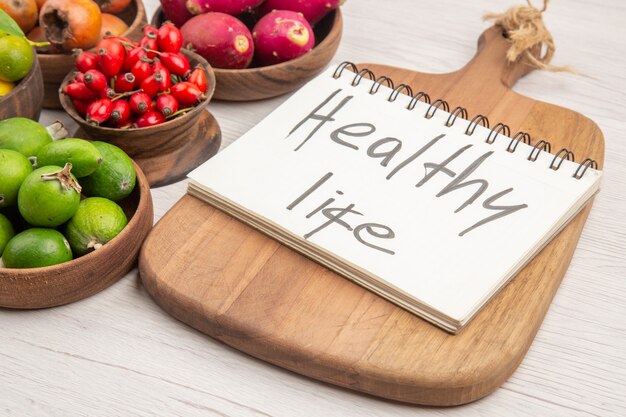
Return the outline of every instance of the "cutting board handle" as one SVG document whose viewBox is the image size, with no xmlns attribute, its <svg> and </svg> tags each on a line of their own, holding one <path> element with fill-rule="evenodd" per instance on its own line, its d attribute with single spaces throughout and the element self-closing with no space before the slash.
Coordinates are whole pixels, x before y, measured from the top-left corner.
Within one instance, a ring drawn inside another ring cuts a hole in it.
<svg viewBox="0 0 626 417">
<path fill-rule="evenodd" d="M 478 48 L 477 52 L 473 58 L 461 71 L 465 72 L 469 79 L 484 80 L 490 80 L 499 79 L 502 85 L 510 89 L 518 79 L 535 69 L 528 60 L 523 57 L 512 63 L 508 62 L 506 57 L 506 53 L 510 45 L 509 41 L 505 36 L 503 30 L 499 27 L 493 26 L 482 33 L 478 41 Z M 539 47 L 533 53 L 538 54 L 541 52 Z"/>
</svg>

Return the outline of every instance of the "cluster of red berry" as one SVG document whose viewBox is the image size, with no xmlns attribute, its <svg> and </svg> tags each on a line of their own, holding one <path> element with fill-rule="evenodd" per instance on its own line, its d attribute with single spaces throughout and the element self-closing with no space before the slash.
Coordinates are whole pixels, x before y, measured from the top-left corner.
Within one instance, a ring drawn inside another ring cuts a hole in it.
<svg viewBox="0 0 626 417">
<path fill-rule="evenodd" d="M 182 44 L 182 34 L 172 23 L 165 23 L 158 29 L 150 25 L 146 26 L 142 40 L 138 43 L 120 36 L 106 37 L 99 42 L 95 52 L 82 51 L 77 55 L 75 63 L 77 71 L 62 91 L 71 98 L 75 110 L 90 123 L 117 128 L 138 127 L 146 127 L 160 124 L 192 109 L 205 98 L 207 87 L 206 71 L 201 65 L 191 70 L 189 61 L 180 51 Z"/>
</svg>

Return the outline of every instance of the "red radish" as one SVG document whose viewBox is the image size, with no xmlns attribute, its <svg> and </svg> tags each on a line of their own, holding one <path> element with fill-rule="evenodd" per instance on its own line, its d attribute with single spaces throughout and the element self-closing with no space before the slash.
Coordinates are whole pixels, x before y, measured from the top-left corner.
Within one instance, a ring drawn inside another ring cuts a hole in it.
<svg viewBox="0 0 626 417">
<path fill-rule="evenodd" d="M 135 122 L 135 126 L 139 128 L 153 126 L 163 123 L 167 120 L 164 115 L 156 111 L 149 111 L 139 116 Z"/>
<path fill-rule="evenodd" d="M 72 100 L 72 103 L 76 111 L 80 116 L 85 117 L 85 116 L 87 112 L 87 108 L 92 103 L 88 101 L 76 100 Z"/>
<path fill-rule="evenodd" d="M 334 10 L 344 3 L 344 0 L 266 0 L 261 7 L 261 11 L 263 15 L 275 10 L 287 10 L 302 13 L 307 21 L 313 26 L 317 23 L 330 12 Z"/>
<path fill-rule="evenodd" d="M 71 98 L 79 100 L 92 100 L 96 99 L 96 94 L 87 87 L 84 83 L 80 82 L 65 85 L 63 92 Z"/>
<path fill-rule="evenodd" d="M 181 27 L 193 16 L 186 7 L 186 0 L 161 0 L 160 2 L 166 19 L 174 23 L 176 26 Z"/>
<path fill-rule="evenodd" d="M 204 99 L 205 95 L 200 91 L 196 85 L 189 82 L 181 82 L 172 86 L 171 90 L 171 94 L 176 98 L 180 105 L 186 106 L 193 106 Z"/>
<path fill-rule="evenodd" d="M 99 100 L 95 101 L 88 106 L 86 116 L 87 123 L 99 125 L 107 121 L 111 115 L 112 109 L 112 101 L 108 98 L 104 98 Z"/>
<path fill-rule="evenodd" d="M 209 12 L 219 12 L 234 15 L 249 11 L 250 11 L 260 5 L 265 0 L 188 0 L 186 3 L 186 7 L 191 14 L 196 15 Z"/>
<path fill-rule="evenodd" d="M 97 69 L 98 65 L 98 61 L 97 56 L 95 53 L 88 51 L 81 51 L 76 57 L 75 65 L 78 70 L 82 72 L 85 72 L 92 69 Z"/>
<path fill-rule="evenodd" d="M 83 75 L 84 84 L 93 91 L 97 93 L 106 88 L 107 88 L 107 79 L 105 75 L 101 72 L 97 70 L 89 70 Z"/>
<path fill-rule="evenodd" d="M 149 95 L 143 92 L 137 92 L 132 95 L 129 100 L 129 104 L 132 111 L 137 114 L 142 114 L 152 110 L 153 106 L 151 98 Z"/>
<path fill-rule="evenodd" d="M 132 91 L 135 85 L 135 76 L 130 72 L 126 72 L 128 73 L 119 74 L 115 77 L 113 82 L 114 86 L 115 93 L 124 93 Z"/>
<path fill-rule="evenodd" d="M 250 32 L 244 24 L 234 17 L 223 13 L 208 13 L 192 17 L 181 29 L 184 46 L 192 46 L 195 51 L 206 59 L 214 67 L 218 68 L 235 69 L 246 68 L 250 63 L 254 54 L 254 46 Z"/>
<path fill-rule="evenodd" d="M 159 95 L 156 101 L 156 109 L 160 112 L 166 117 L 178 111 L 179 106 L 178 105 L 178 101 L 170 94 L 163 94 Z"/>
<path fill-rule="evenodd" d="M 157 36 L 157 41 L 158 47 L 160 51 L 165 52 L 178 53 L 182 46 L 182 34 L 179 29 L 175 27 L 172 23 L 166 22 L 159 28 Z"/>
<path fill-rule="evenodd" d="M 113 102 L 111 114 L 109 120 L 116 125 L 122 125 L 126 123 L 130 120 L 131 115 L 131 111 L 130 106 L 128 102 L 124 100 L 117 100 Z"/>
<path fill-rule="evenodd" d="M 314 34 L 311 27 L 302 14 L 290 11 L 282 11 L 274 10 L 260 19 L 253 29 L 253 35 L 255 42 L 255 56 L 262 65 L 272 65 L 294 59 L 304 54 L 313 48 L 315 44 Z"/>
<path fill-rule="evenodd" d="M 207 89 L 207 79 L 205 70 L 200 65 L 192 71 L 187 80 L 187 81 L 192 83 L 196 85 L 203 94 Z"/>
</svg>

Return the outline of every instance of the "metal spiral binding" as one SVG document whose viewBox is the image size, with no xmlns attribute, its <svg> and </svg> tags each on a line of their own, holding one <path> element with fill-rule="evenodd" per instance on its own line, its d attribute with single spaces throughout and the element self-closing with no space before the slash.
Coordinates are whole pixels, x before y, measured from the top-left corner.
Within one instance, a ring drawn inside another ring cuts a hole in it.
<svg viewBox="0 0 626 417">
<path fill-rule="evenodd" d="M 479 124 L 488 129 L 491 125 L 488 117 L 480 114 L 475 116 L 470 120 L 467 109 L 458 105 L 451 112 L 448 102 L 442 99 L 436 99 L 431 102 L 431 97 L 426 93 L 421 91 L 414 94 L 412 88 L 406 84 L 400 84 L 396 86 L 392 79 L 386 76 L 376 77 L 372 71 L 366 68 L 359 70 L 353 62 L 345 61 L 338 65 L 333 74 L 334 79 L 340 78 L 345 69 L 355 73 L 351 85 L 355 87 L 359 85 L 363 78 L 367 78 L 373 82 L 368 93 L 375 95 L 383 84 L 392 90 L 386 101 L 394 102 L 400 93 L 404 92 L 412 98 L 406 108 L 410 111 L 414 109 L 420 100 L 429 105 L 424 115 L 426 119 L 431 119 L 439 108 L 450 113 L 444 125 L 451 128 L 458 119 L 469 120 L 465 134 L 471 136 Z M 499 134 L 512 138 L 506 149 L 509 153 L 514 153 L 521 142 L 532 146 L 530 135 L 523 131 L 519 131 L 511 137 L 511 130 L 509 126 L 503 123 L 497 123 L 490 131 L 484 142 L 491 145 L 495 142 Z M 575 162 L 574 153 L 566 148 L 562 148 L 554 156 L 548 168 L 556 171 L 560 168 L 564 160 Z M 543 151 L 551 153 L 551 142 L 544 140 L 539 140 L 534 145 L 527 158 L 530 162 L 535 162 Z M 577 179 L 581 179 L 589 168 L 597 169 L 598 165 L 595 160 L 588 158 L 580 163 L 572 176 Z"/>
</svg>

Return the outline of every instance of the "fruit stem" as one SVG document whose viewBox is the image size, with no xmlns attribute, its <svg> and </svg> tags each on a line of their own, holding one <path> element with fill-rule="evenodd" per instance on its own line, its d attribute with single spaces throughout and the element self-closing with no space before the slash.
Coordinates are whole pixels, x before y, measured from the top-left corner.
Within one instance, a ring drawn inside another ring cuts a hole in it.
<svg viewBox="0 0 626 417">
<path fill-rule="evenodd" d="M 62 122 L 58 121 L 56 121 L 50 125 L 46 127 L 47 133 L 51 136 L 53 140 L 57 140 L 66 138 L 69 134 Z"/>
<path fill-rule="evenodd" d="M 121 93 L 111 99 L 112 102 L 124 97 L 130 96 L 136 93 L 143 91 L 142 89 L 138 89 L 138 90 L 131 91 L 123 93 Z"/>
<path fill-rule="evenodd" d="M 43 42 L 34 42 L 30 40 L 27 38 L 25 38 L 29 44 L 30 46 L 39 47 L 45 47 L 50 45 L 50 42 L 45 41 Z"/>
<path fill-rule="evenodd" d="M 41 175 L 41 179 L 45 181 L 50 180 L 57 180 L 65 191 L 69 191 L 72 189 L 79 193 L 82 191 L 82 187 L 78 183 L 71 175 L 72 164 L 68 162 L 65 164 L 64 168 L 58 171 L 52 173 L 46 174 Z"/>
<path fill-rule="evenodd" d="M 166 115 L 166 119 L 171 119 L 177 117 L 177 116 L 185 113 L 195 108 L 196 107 L 187 107 L 189 108 L 184 108 L 177 111 L 167 116 Z"/>
</svg>

